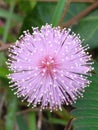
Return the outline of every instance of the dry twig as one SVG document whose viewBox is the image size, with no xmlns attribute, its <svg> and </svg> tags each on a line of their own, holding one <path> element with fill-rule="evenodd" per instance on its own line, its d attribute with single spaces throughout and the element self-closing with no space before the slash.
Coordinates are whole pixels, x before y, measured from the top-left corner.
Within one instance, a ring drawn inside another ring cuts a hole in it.
<svg viewBox="0 0 98 130">
<path fill-rule="evenodd" d="M 67 125 L 64 130 L 71 130 L 73 119 L 74 118 L 70 119 Z"/>
<path fill-rule="evenodd" d="M 41 130 L 42 124 L 42 111 L 39 111 L 38 117 L 37 130 Z"/>
<path fill-rule="evenodd" d="M 11 46 L 9 45 L 13 45 L 11 44 L 5 44 L 0 42 L 0 52 L 5 51 Z"/>
<path fill-rule="evenodd" d="M 17 115 L 19 115 L 27 113 L 33 111 L 39 111 L 39 108 L 35 108 L 31 109 L 33 108 L 28 108 L 28 109 L 17 112 Z"/>
<path fill-rule="evenodd" d="M 67 12 L 69 7 L 72 0 L 67 0 L 67 3 L 66 3 L 64 11 L 61 17 L 59 22 L 59 26 L 62 26 L 63 20 L 66 15 Z"/>
<path fill-rule="evenodd" d="M 77 24 L 79 20 L 88 14 L 93 10 L 95 10 L 98 6 L 98 1 L 95 2 L 90 6 L 84 10 L 74 17 L 66 22 L 67 23 L 64 23 L 62 27 L 64 28 L 65 27 L 69 27 L 71 25 Z"/>
</svg>

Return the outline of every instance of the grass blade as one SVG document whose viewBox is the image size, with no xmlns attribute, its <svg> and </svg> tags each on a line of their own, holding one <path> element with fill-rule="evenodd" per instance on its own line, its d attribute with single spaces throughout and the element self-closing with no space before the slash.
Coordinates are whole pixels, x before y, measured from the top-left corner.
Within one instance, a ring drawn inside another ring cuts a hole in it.
<svg viewBox="0 0 98 130">
<path fill-rule="evenodd" d="M 52 22 L 53 26 L 57 26 L 58 23 L 61 17 L 63 11 L 66 3 L 68 1 L 66 0 L 59 0 L 58 2 L 55 10 L 54 13 L 52 20 Z"/>
<path fill-rule="evenodd" d="M 3 37 L 3 40 L 1 40 L 5 43 L 6 43 L 8 34 L 11 24 L 12 16 L 15 4 L 16 0 L 12 1 L 14 2 L 11 2 L 9 13 L 9 16 L 6 22 L 5 29 Z"/>
<path fill-rule="evenodd" d="M 5 130 L 13 130 L 14 126 L 15 116 L 16 116 L 17 102 L 17 98 L 14 96 L 12 96 L 11 99 L 8 109 L 7 116 L 6 117 Z"/>
<path fill-rule="evenodd" d="M 30 112 L 29 115 L 29 130 L 36 130 L 36 113 L 34 112 Z"/>
</svg>

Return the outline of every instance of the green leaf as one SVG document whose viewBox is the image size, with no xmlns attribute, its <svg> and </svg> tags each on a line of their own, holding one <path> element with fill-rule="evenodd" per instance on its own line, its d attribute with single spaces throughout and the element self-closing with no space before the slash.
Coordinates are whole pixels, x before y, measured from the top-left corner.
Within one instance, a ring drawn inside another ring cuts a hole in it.
<svg viewBox="0 0 98 130">
<path fill-rule="evenodd" d="M 17 106 L 17 98 L 14 96 L 13 95 L 10 99 L 10 100 L 8 108 L 7 116 L 6 117 L 5 130 L 13 130 L 14 126 L 15 119 Z"/>
<path fill-rule="evenodd" d="M 6 58 L 4 53 L 2 52 L 0 52 L 0 66 L 3 66 L 5 64 Z"/>
<path fill-rule="evenodd" d="M 85 41 L 85 45 L 88 44 L 89 44 L 90 48 L 90 49 L 94 49 L 94 48 L 98 47 L 98 39 L 97 41 L 98 34 L 97 36 L 98 32 L 98 13 L 97 16 L 89 16 L 81 20 L 78 24 L 79 25 L 77 25 L 73 28 L 74 32 L 79 33 L 82 39 L 85 39 L 84 43 Z"/>
<path fill-rule="evenodd" d="M 23 116 L 24 115 L 18 115 L 17 117 L 17 121 L 19 128 L 19 130 L 29 130 L 26 122 Z"/>
<path fill-rule="evenodd" d="M 17 2 L 20 10 L 25 14 L 29 13 L 35 6 L 37 2 L 35 1 L 37 0 L 27 0 L 29 1 L 25 0 L 18 0 L 18 2 Z"/>
<path fill-rule="evenodd" d="M 85 120 L 83 117 L 79 118 L 78 118 L 77 122 L 75 119 L 74 124 L 77 126 L 73 127 L 76 129 L 74 130 L 98 130 L 98 122 L 97 124 L 98 120 L 98 115 L 97 117 L 95 116 L 87 116 L 86 118 L 85 116 Z"/>
<path fill-rule="evenodd" d="M 80 4 L 82 3 L 78 3 L 74 2 L 72 3 L 71 3 L 67 13 L 64 19 L 64 23 L 65 22 L 78 14 L 89 6 L 88 4 L 84 3 Z"/>
<path fill-rule="evenodd" d="M 94 130 L 98 130 L 98 126 L 97 125 L 93 125 L 93 129 L 92 129 L 91 125 L 90 125 L 86 127 L 86 130 Z M 79 127 L 78 129 L 78 126 L 75 130 L 84 130 L 85 128 L 85 126 L 81 127 L 83 126 Z M 80 128 L 81 128 L 82 129 L 80 129 Z"/>
<path fill-rule="evenodd" d="M 28 0 L 30 1 L 30 5 L 32 9 L 34 8 L 37 3 L 37 0 Z"/>
<path fill-rule="evenodd" d="M 3 0 L 6 2 L 10 4 L 14 1 L 12 0 Z M 13 0 L 15 1 L 17 0 Z"/>
<path fill-rule="evenodd" d="M 95 74 L 94 73 L 90 79 L 92 80 L 92 82 L 89 87 L 88 86 L 85 90 L 84 97 L 77 100 L 77 101 L 73 106 L 77 109 L 75 109 L 71 112 L 72 114 L 75 118 L 73 122 L 74 130 L 97 130 L 98 128 L 98 76 Z M 98 67 L 98 63 L 94 62 L 96 63 L 93 65 L 95 67 L 95 71 Z M 98 71 L 97 69 L 96 74 Z"/>
<path fill-rule="evenodd" d="M 98 62 L 94 61 L 94 62 L 93 66 L 96 73 L 98 74 Z"/>
<path fill-rule="evenodd" d="M 14 2 L 11 2 L 9 13 L 9 17 L 8 17 L 6 22 L 5 29 L 3 37 L 3 40 L 1 40 L 5 43 L 6 43 L 9 30 L 11 26 L 11 24 L 12 16 L 15 5 L 16 0 L 12 1 Z"/>
<path fill-rule="evenodd" d="M 13 11 L 14 9 L 16 0 L 14 0 L 14 1 L 10 3 L 10 8 L 8 17 L 6 21 L 6 25 L 4 27 L 4 32 L 2 41 L 5 43 L 7 42 L 8 34 L 10 28 L 12 23 L 11 23 Z M 4 53 L 2 53 L 4 52 L 0 53 L 1 60 L 0 58 L 1 62 L 0 62 L 2 66 L 3 64 L 4 63 L 6 59 Z"/>
<path fill-rule="evenodd" d="M 0 17 L 7 19 L 9 18 L 9 11 L 2 9 L 0 9 Z M 24 16 L 21 17 L 20 15 L 13 13 L 12 15 L 12 19 L 16 21 L 21 22 L 23 21 Z M 1 26 L 0 28 L 1 30 Z"/>
<path fill-rule="evenodd" d="M 65 126 L 68 122 L 71 118 L 72 120 L 72 117 L 68 111 L 64 108 L 63 107 L 62 111 L 53 111 L 53 113 L 49 113 L 51 112 L 47 113 L 48 115 L 48 120 L 47 118 L 46 122 L 53 124 L 51 123 L 59 125 L 64 125 Z"/>
<path fill-rule="evenodd" d="M 49 122 L 55 124 L 60 124 L 65 126 L 67 123 L 65 120 L 55 118 L 51 118 L 50 117 Z"/>
<path fill-rule="evenodd" d="M 53 3 L 49 2 L 47 5 L 47 2 L 43 2 L 41 3 L 37 3 L 34 9 L 32 9 L 32 11 L 28 13 L 24 19 L 24 21 L 21 29 L 21 33 L 22 33 L 24 29 L 25 30 L 29 29 L 32 33 L 31 29 L 32 30 L 31 26 L 32 27 L 33 26 L 34 27 L 38 26 L 36 27 L 41 27 L 42 25 L 47 23 L 51 23 L 52 15 L 56 4 L 52 2 Z"/>
<path fill-rule="evenodd" d="M 9 74 L 9 70 L 6 68 L 0 67 L 0 77 L 5 78 L 7 78 L 5 77 Z"/>
<path fill-rule="evenodd" d="M 84 44 L 86 44 L 84 45 L 89 44 L 90 48 L 90 49 L 94 49 L 94 48 L 98 47 L 98 42 L 97 38 L 98 30 L 98 9 L 97 9 L 93 11 L 88 15 L 83 18 L 78 22 L 77 21 L 76 25 L 73 25 L 72 28 L 73 31 L 78 34 L 79 33 L 82 39 L 85 39 Z M 71 4 L 71 5 L 66 16 L 65 21 L 66 21 L 73 17 L 77 14 L 78 14 L 89 6 L 89 4 L 85 4 L 84 2 L 84 4 L 80 4 L 74 3 L 75 4 Z"/>
<path fill-rule="evenodd" d="M 65 5 L 67 1 L 68 0 L 59 0 L 57 4 L 56 8 L 54 12 L 52 22 L 53 26 L 57 26 L 57 24 L 58 24 L 64 9 Z"/>
<path fill-rule="evenodd" d="M 34 112 L 30 112 L 29 115 L 29 130 L 36 130 L 36 113 Z"/>
<path fill-rule="evenodd" d="M 94 49 L 94 48 L 98 47 L 98 42 L 97 38 L 98 30 L 98 9 L 97 9 L 93 11 L 88 15 L 83 18 L 78 22 L 76 22 L 76 24 L 72 26 L 71 27 L 73 32 L 77 33 L 75 34 L 80 34 L 81 38 L 81 39 L 85 39 L 84 41 L 84 45 L 89 44 L 90 48 L 90 49 Z M 64 21 L 65 22 L 67 21 L 78 14 L 82 11 L 85 10 L 89 5 L 90 7 L 90 4 L 84 3 L 80 4 L 82 3 L 77 3 L 73 2 L 75 3 L 71 3 L 69 10 L 68 8 L 68 13 L 67 13 L 65 18 Z"/>
</svg>

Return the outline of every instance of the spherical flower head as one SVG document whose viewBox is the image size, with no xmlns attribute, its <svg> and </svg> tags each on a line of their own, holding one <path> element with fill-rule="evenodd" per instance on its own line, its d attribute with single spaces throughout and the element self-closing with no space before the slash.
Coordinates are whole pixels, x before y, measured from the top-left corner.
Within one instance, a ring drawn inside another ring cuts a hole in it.
<svg viewBox="0 0 98 130">
<path fill-rule="evenodd" d="M 55 110 L 60 109 L 61 109 L 62 104 L 66 104 L 67 105 L 71 104 L 76 101 L 77 97 L 78 97 L 82 96 L 82 92 L 83 92 L 85 87 L 89 85 L 90 82 L 87 77 L 90 75 L 90 71 L 92 70 L 91 64 L 92 64 L 91 60 L 91 56 L 85 51 L 88 49 L 88 46 L 82 46 L 82 41 L 81 41 L 79 36 L 73 33 L 71 33 L 71 29 L 65 29 L 65 28 L 61 30 L 60 27 L 52 27 L 52 25 L 45 24 L 47 25 L 43 26 L 42 26 L 40 30 L 37 28 L 32 28 L 34 33 L 30 34 L 29 31 L 25 31 L 24 33 L 14 45 L 10 47 L 10 57 L 8 61 L 8 65 L 10 70 L 11 70 L 11 75 L 10 73 L 9 77 L 11 80 L 11 86 L 15 91 L 15 95 L 16 93 L 18 97 L 21 97 L 34 107 L 40 106 L 41 109 L 44 109 L 49 108 L 50 110 L 55 109 Z"/>
</svg>

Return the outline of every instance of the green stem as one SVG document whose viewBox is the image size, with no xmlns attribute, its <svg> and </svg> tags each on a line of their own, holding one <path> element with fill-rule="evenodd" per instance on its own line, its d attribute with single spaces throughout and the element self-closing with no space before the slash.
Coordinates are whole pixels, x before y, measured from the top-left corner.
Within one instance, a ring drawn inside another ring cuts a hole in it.
<svg viewBox="0 0 98 130">
<path fill-rule="evenodd" d="M 10 97 L 12 98 L 8 107 L 8 112 L 7 113 L 5 126 L 5 130 L 13 130 L 14 128 L 14 123 L 16 114 L 17 104 L 17 98 L 14 96 Z"/>
<path fill-rule="evenodd" d="M 52 24 L 53 26 L 57 26 L 61 17 L 63 11 L 66 3 L 68 1 L 66 0 L 59 0 L 58 2 L 55 10 L 54 13 L 52 20 Z"/>
<path fill-rule="evenodd" d="M 11 23 L 13 12 L 15 5 L 16 0 L 13 0 L 13 2 L 11 2 L 9 13 L 9 17 L 7 19 L 4 32 L 3 39 L 2 41 L 5 43 L 6 43 L 8 35 L 9 30 L 11 25 Z"/>
<path fill-rule="evenodd" d="M 30 112 L 29 115 L 29 130 L 36 130 L 36 113 L 34 112 Z"/>
</svg>

